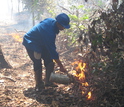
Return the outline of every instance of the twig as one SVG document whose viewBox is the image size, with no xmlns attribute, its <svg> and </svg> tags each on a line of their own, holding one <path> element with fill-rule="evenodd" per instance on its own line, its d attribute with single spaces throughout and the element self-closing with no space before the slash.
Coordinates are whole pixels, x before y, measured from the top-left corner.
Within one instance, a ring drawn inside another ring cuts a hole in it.
<svg viewBox="0 0 124 107">
<path fill-rule="evenodd" d="M 22 32 L 20 33 L 26 33 L 26 31 L 18 31 L 17 29 L 13 29 L 18 33 Z"/>
<path fill-rule="evenodd" d="M 71 15 L 72 14 L 69 10 L 64 7 L 63 7 L 58 4 L 58 6 L 64 10 L 68 11 Z"/>
<path fill-rule="evenodd" d="M 15 80 L 9 77 L 3 76 L 2 78 L 8 79 L 13 82 L 17 82 Z"/>
</svg>

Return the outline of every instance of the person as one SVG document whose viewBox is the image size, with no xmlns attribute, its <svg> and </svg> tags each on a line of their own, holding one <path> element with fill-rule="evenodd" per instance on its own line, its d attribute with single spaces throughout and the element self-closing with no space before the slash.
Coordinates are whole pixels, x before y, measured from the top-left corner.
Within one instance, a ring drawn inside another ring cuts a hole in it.
<svg viewBox="0 0 124 107">
<path fill-rule="evenodd" d="M 23 43 L 22 43 L 25 47 L 30 58 L 33 62 L 33 67 L 35 76 L 35 80 L 36 84 L 35 89 L 36 91 L 40 91 L 46 87 L 56 87 L 57 85 L 49 81 L 51 73 L 54 71 L 54 60 L 60 68 L 60 71 L 63 72 L 67 72 L 59 58 L 59 55 L 57 51 L 56 52 L 56 47 L 55 43 L 56 35 L 60 33 L 59 32 L 65 29 L 69 29 L 70 27 L 69 22 L 70 24 L 70 19 L 68 15 L 64 13 L 60 13 L 54 18 L 47 18 L 42 21 L 29 30 L 24 36 L 23 39 Z M 43 60 L 46 71 L 45 80 L 45 85 L 42 79 L 42 60 Z"/>
</svg>

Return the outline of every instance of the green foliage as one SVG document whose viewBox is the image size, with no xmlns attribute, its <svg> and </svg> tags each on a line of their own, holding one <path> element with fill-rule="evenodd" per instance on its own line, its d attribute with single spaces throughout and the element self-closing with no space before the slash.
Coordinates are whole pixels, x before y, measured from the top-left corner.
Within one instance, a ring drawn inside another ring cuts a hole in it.
<svg viewBox="0 0 124 107">
<path fill-rule="evenodd" d="M 69 44 L 75 44 L 73 43 L 77 44 L 77 41 L 76 43 L 78 36 L 79 34 L 80 36 L 81 30 L 83 30 L 87 28 L 85 27 L 83 22 L 85 22 L 85 20 L 89 19 L 88 9 L 86 9 L 85 10 L 84 5 L 80 5 L 76 6 L 77 5 L 72 5 L 70 8 L 71 12 L 75 14 L 69 14 L 69 16 L 71 20 L 70 25 L 71 23 L 71 28 L 65 32 L 67 33 L 65 34 L 69 35 L 68 40 Z M 82 12 L 83 10 L 83 14 Z"/>
<path fill-rule="evenodd" d="M 78 21 L 78 17 L 75 15 L 69 15 L 70 18 L 74 21 Z"/>
<path fill-rule="evenodd" d="M 41 15 L 45 14 L 44 13 L 44 12 L 49 13 L 49 12 L 53 15 L 52 7 L 54 6 L 52 6 L 53 2 L 52 0 L 51 1 L 47 0 L 29 0 L 31 1 L 27 0 L 22 0 L 22 1 L 25 5 L 25 9 L 29 11 L 33 16 L 33 20 L 37 20 L 41 19 Z"/>
<path fill-rule="evenodd" d="M 104 4 L 101 0 L 98 0 L 98 6 L 102 7 Z"/>
<path fill-rule="evenodd" d="M 49 13 L 53 16 L 57 15 L 55 14 L 54 10 L 52 10 L 49 6 L 47 9 Z"/>
</svg>

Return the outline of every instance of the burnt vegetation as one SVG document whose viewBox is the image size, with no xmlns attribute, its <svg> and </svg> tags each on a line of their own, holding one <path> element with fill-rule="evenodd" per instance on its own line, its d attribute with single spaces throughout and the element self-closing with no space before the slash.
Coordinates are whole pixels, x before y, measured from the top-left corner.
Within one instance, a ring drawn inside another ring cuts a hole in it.
<svg viewBox="0 0 124 107">
<path fill-rule="evenodd" d="M 124 71 L 124 56 L 123 58 L 124 52 L 124 1 L 117 10 L 117 8 L 112 9 L 114 10 L 109 10 L 105 12 L 101 11 L 97 11 L 95 12 L 93 17 L 90 21 L 90 23 L 87 30 L 83 31 L 82 35 L 79 38 L 80 43 L 83 43 L 88 44 L 86 40 L 88 36 L 89 40 L 90 44 L 91 42 L 91 46 L 88 50 L 87 53 L 84 54 L 83 50 L 82 52 L 83 56 L 82 59 L 83 59 L 87 62 L 88 68 L 91 74 L 90 80 L 90 84 L 92 88 L 92 93 L 95 100 L 96 101 L 90 102 L 93 104 L 92 107 L 123 107 L 124 105 Z M 98 18 L 96 16 L 99 14 Z M 81 47 L 81 51 L 82 49 L 84 47 Z"/>
</svg>

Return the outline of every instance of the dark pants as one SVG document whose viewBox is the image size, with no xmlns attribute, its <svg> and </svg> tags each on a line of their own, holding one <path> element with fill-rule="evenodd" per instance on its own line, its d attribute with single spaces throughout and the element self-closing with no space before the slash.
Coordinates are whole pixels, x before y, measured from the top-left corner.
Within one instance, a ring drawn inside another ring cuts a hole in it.
<svg viewBox="0 0 124 107">
<path fill-rule="evenodd" d="M 46 48 L 43 48 L 43 50 L 41 54 L 41 59 L 35 59 L 34 55 L 34 51 L 30 50 L 31 49 L 26 48 L 28 54 L 30 58 L 33 62 L 34 71 L 37 71 L 42 72 L 42 59 L 43 59 L 45 67 L 50 63 L 54 61 L 52 60 L 48 51 Z"/>
</svg>

